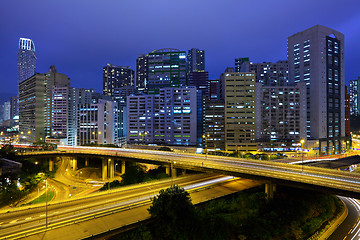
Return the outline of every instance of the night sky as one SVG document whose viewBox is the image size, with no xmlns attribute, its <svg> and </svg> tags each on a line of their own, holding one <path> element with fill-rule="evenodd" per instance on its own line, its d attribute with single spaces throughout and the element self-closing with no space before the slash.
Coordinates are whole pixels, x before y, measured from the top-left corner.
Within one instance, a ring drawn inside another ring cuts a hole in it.
<svg viewBox="0 0 360 240">
<path fill-rule="evenodd" d="M 256 1 L 228 0 L 106 0 L 98 1 L 82 0 L 1 0 L 0 8 L 0 97 L 9 94 L 15 95 L 17 91 L 17 54 L 19 37 L 32 38 L 36 46 L 37 72 L 46 73 L 50 65 L 55 65 L 60 73 L 66 74 L 71 78 L 72 86 L 80 88 L 93 88 L 102 93 L 102 67 L 109 63 L 125 66 L 131 66 L 135 71 L 136 59 L 140 54 L 145 54 L 159 48 L 177 48 L 183 50 L 193 48 L 206 49 L 206 69 L 209 73 L 210 79 L 216 79 L 227 66 L 234 67 L 234 57 L 250 57 L 251 61 L 256 62 L 286 60 L 286 42 L 288 36 L 318 24 L 332 28 L 345 34 L 345 54 L 346 84 L 360 75 L 360 0 L 303 0 L 299 1 L 289 0 L 260 0 Z"/>
</svg>

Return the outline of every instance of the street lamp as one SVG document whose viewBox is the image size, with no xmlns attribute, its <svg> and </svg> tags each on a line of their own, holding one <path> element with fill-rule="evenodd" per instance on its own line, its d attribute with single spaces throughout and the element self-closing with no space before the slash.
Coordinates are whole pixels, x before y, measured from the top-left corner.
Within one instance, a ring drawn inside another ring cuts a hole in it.
<svg viewBox="0 0 360 240">
<path fill-rule="evenodd" d="M 47 176 L 45 180 L 46 186 L 45 193 L 46 199 L 46 203 L 45 207 L 46 213 L 45 217 L 46 219 L 46 228 L 47 230 L 48 222 L 48 217 L 47 219 L 48 213 L 47 208 L 48 196 L 47 198 L 48 194 L 48 189 L 47 180 Z"/>
<path fill-rule="evenodd" d="M 140 132 L 139 134 L 141 137 L 143 145 L 145 142 L 145 138 L 147 134 L 147 132 L 142 133 Z"/>
<path fill-rule="evenodd" d="M 300 140 L 301 145 L 302 157 L 302 173 L 303 171 L 303 145 L 305 140 L 303 139 Z"/>
<path fill-rule="evenodd" d="M 203 135 L 203 136 L 205 143 L 204 148 L 205 146 L 206 154 L 206 160 L 207 158 L 208 153 L 207 138 L 211 136 L 208 134 L 207 135 Z"/>
<path fill-rule="evenodd" d="M 108 180 L 109 178 L 108 185 L 108 190 L 110 190 L 110 183 L 111 175 L 110 177 L 111 172 L 110 169 L 110 165 L 111 159 L 108 159 L 108 170 L 107 168 L 108 174 Z"/>
</svg>

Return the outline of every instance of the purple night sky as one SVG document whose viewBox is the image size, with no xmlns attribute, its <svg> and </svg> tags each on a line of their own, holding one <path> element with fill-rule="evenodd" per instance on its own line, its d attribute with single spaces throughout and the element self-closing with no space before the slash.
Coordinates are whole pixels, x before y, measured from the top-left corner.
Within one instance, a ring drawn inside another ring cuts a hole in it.
<svg viewBox="0 0 360 240">
<path fill-rule="evenodd" d="M 109 63 L 117 65 L 130 66 L 135 70 L 136 57 L 140 54 L 146 54 L 153 50 L 167 47 L 185 50 L 192 48 L 206 49 L 206 67 L 211 79 L 216 79 L 227 66 L 234 66 L 234 57 L 249 57 L 254 62 L 286 60 L 286 37 L 315 25 L 319 24 L 335 29 L 345 34 L 345 74 L 346 83 L 360 76 L 360 0 L 304 0 L 300 1 L 278 0 L 271 1 L 265 0 L 252 1 L 226 0 L 221 1 L 205 0 L 107 0 L 100 1 L 70 0 L 53 1 L 45 0 L 11 0 L 0 2 L 0 96 L 17 93 L 17 61 L 18 39 L 22 37 L 31 38 L 35 42 L 37 61 L 37 72 L 45 73 L 51 65 L 55 65 L 58 71 L 69 76 L 74 87 L 93 88 L 100 92 L 102 91 L 102 67 Z"/>
</svg>

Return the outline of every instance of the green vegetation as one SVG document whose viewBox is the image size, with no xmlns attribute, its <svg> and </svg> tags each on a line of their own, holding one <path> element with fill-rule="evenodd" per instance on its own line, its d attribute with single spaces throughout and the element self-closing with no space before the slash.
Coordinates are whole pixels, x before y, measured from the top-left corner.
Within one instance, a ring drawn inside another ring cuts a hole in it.
<svg viewBox="0 0 360 240">
<path fill-rule="evenodd" d="M 120 148 L 120 146 L 113 144 L 96 144 L 92 143 L 90 144 L 84 144 L 81 146 L 87 146 L 96 147 L 100 147 L 115 148 Z"/>
<path fill-rule="evenodd" d="M 33 204 L 44 203 L 46 202 L 46 195 L 45 193 L 43 194 L 29 203 L 29 204 Z M 47 201 L 49 201 L 54 197 L 55 193 L 53 190 L 48 190 L 47 193 Z"/>
<path fill-rule="evenodd" d="M 173 150 L 171 148 L 164 146 L 159 148 L 156 150 L 163 151 L 167 151 L 172 152 Z"/>
<path fill-rule="evenodd" d="M 274 198 L 271 202 L 266 200 L 266 195 L 261 188 L 242 192 L 222 199 L 211 201 L 196 207 L 192 206 L 188 192 L 176 186 L 161 191 L 159 196 L 153 199 L 153 204 L 149 209 L 153 221 L 134 230 L 126 232 L 111 239 L 207 239 L 250 239 L 254 240 L 283 239 L 306 239 L 325 226 L 330 219 L 340 210 L 339 200 L 333 196 L 310 191 L 279 186 Z"/>
<path fill-rule="evenodd" d="M 276 154 L 270 153 L 271 154 L 262 153 L 256 154 L 241 152 L 237 151 L 229 155 L 230 157 L 234 157 L 250 159 L 266 160 L 270 160 L 286 158 L 287 156 L 285 155 L 280 153 Z"/>
<path fill-rule="evenodd" d="M 33 147 L 37 147 L 43 150 L 50 151 L 50 150 L 54 150 L 58 147 L 57 146 L 56 144 L 48 143 L 42 141 L 38 141 L 33 143 L 32 144 Z"/>
<path fill-rule="evenodd" d="M 16 173 L 7 173 L 2 175 L 0 179 L 0 206 L 9 205 L 17 205 L 21 199 L 37 186 L 39 182 L 52 175 L 55 172 L 48 172 L 48 163 L 47 159 L 41 161 L 34 158 L 31 158 L 23 160 L 16 159 L 16 154 L 14 148 L 10 145 L 5 145 L 0 151 L 2 155 L 0 156 L 6 156 L 11 159 L 15 161 L 20 162 L 22 165 L 20 172 Z"/>
<path fill-rule="evenodd" d="M 16 158 L 16 153 L 14 147 L 12 145 L 8 144 L 9 145 L 4 145 L 0 150 L 0 158 L 3 158 L 13 160 Z"/>
<path fill-rule="evenodd" d="M 110 189 L 117 187 L 129 185 L 139 183 L 152 181 L 169 177 L 165 172 L 165 168 L 163 167 L 159 167 L 156 169 L 152 169 L 146 172 L 144 168 L 143 169 L 140 165 L 133 163 L 135 164 L 129 164 L 126 168 L 126 172 L 122 175 L 122 179 L 120 183 L 118 180 L 116 180 L 110 183 Z M 100 190 L 100 191 L 104 190 L 108 190 L 109 188 L 108 184 L 105 184 Z"/>
</svg>

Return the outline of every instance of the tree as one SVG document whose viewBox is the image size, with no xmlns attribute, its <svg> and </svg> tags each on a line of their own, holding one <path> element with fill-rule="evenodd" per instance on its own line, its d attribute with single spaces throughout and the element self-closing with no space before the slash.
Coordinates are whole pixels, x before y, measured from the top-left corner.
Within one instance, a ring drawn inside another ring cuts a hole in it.
<svg viewBox="0 0 360 240">
<path fill-rule="evenodd" d="M 11 145 L 4 145 L 0 150 L 0 157 L 8 159 L 15 160 L 16 155 L 14 147 Z"/>
<path fill-rule="evenodd" d="M 196 231 L 194 222 L 196 221 L 196 213 L 194 205 L 191 202 L 190 194 L 178 186 L 173 185 L 165 190 L 161 190 L 158 196 L 152 199 L 152 205 L 148 210 L 154 220 L 154 231 L 155 239 L 196 239 Z"/>
</svg>

